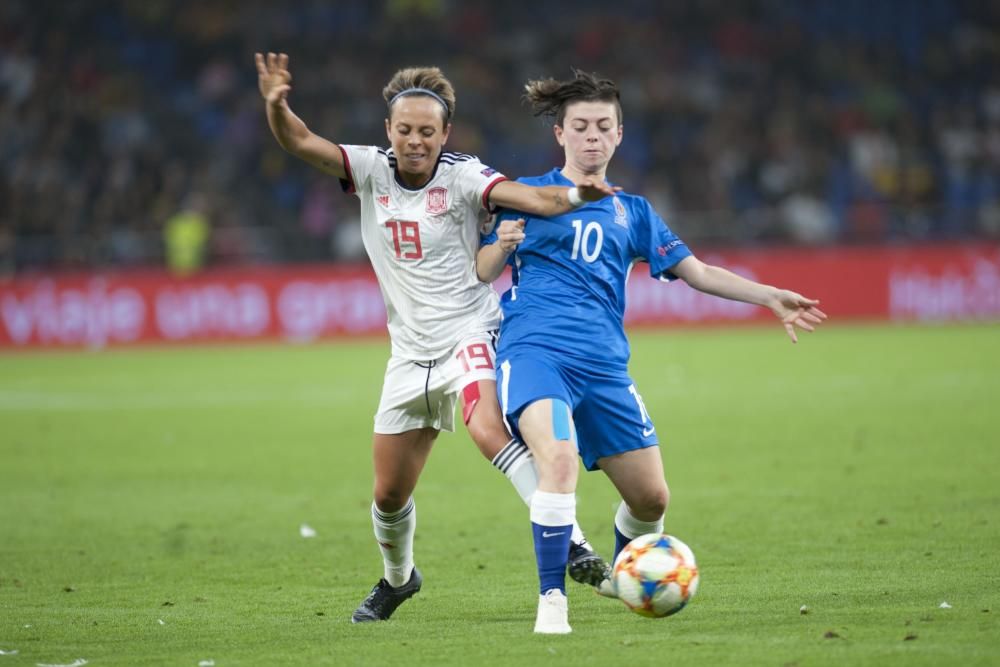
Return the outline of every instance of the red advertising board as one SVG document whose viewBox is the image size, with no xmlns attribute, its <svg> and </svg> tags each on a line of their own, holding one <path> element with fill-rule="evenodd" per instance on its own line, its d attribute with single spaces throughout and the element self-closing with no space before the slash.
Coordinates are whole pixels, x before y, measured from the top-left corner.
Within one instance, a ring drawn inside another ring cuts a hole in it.
<svg viewBox="0 0 1000 667">
<path fill-rule="evenodd" d="M 174 343 L 279 339 L 304 341 L 341 336 L 379 334 L 385 331 L 385 311 L 377 283 L 369 267 L 322 266 L 298 267 L 288 266 L 214 270 L 188 278 L 173 277 L 161 271 L 139 271 L 31 276 L 0 282 L 0 347 L 95 347 L 139 343 Z M 931 321 L 1000 319 L 1000 245 L 980 243 L 908 247 L 739 250 L 701 254 L 702 259 L 758 281 L 792 289 L 822 300 L 822 308 L 835 320 L 876 319 Z M 635 267 L 628 286 L 627 324 L 656 325 L 739 322 L 770 319 L 767 310 L 706 295 L 677 282 L 667 284 L 651 279 L 642 264 Z"/>
<path fill-rule="evenodd" d="M 952 321 L 1000 319 L 1000 244 L 950 244 L 918 247 L 872 247 L 809 249 L 760 249 L 701 254 L 700 260 L 723 266 L 753 280 L 794 290 L 807 296 L 820 299 L 822 309 L 837 320 L 852 319 L 915 321 Z M 628 309 L 625 322 L 632 324 L 702 323 L 768 319 L 773 316 L 766 310 L 709 296 L 682 285 L 661 291 L 653 280 L 635 280 L 641 265 L 636 267 L 628 287 Z"/>
</svg>

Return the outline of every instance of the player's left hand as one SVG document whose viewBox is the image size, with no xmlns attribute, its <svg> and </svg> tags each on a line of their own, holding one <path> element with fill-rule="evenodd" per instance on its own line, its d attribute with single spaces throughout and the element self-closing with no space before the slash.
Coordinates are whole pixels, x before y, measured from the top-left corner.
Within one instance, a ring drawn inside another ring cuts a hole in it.
<svg viewBox="0 0 1000 667">
<path fill-rule="evenodd" d="M 772 303 L 768 305 L 774 314 L 781 320 L 786 331 L 793 343 L 797 343 L 796 327 L 809 332 L 815 331 L 815 326 L 827 319 L 827 315 L 818 308 L 819 301 L 807 298 L 797 293 L 787 290 L 777 290 Z"/>
<path fill-rule="evenodd" d="M 585 201 L 591 202 L 600 200 L 608 196 L 612 196 L 623 189 L 618 186 L 612 187 L 602 180 L 595 179 L 588 177 L 582 180 L 577 186 L 581 198 Z"/>
<path fill-rule="evenodd" d="M 525 221 L 522 217 L 517 219 L 505 219 L 498 225 L 496 232 L 499 244 L 502 250 L 508 254 L 514 251 L 517 247 L 525 238 Z"/>
</svg>

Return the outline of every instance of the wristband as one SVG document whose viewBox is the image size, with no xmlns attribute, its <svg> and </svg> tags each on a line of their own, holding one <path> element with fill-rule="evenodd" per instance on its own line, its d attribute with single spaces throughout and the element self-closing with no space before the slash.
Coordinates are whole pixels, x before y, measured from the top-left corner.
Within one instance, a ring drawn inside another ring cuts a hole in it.
<svg viewBox="0 0 1000 667">
<path fill-rule="evenodd" d="M 569 202 L 573 208 L 577 208 L 583 205 L 585 202 L 580 195 L 578 187 L 575 186 L 568 189 L 567 197 Z"/>
</svg>

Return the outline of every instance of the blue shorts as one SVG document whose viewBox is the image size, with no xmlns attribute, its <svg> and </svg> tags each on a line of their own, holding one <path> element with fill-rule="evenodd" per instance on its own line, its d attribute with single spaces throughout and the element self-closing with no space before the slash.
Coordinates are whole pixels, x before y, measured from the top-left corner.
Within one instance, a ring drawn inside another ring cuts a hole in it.
<svg viewBox="0 0 1000 667">
<path fill-rule="evenodd" d="M 497 390 L 502 412 L 512 433 L 521 439 L 517 424 L 521 412 L 531 403 L 545 399 L 560 399 L 571 407 L 580 455 L 587 470 L 598 470 L 597 462 L 600 458 L 657 445 L 659 441 L 652 423 L 632 380 L 625 370 L 619 373 L 570 367 L 558 360 L 532 349 L 529 353 L 515 352 L 497 357 Z"/>
</svg>

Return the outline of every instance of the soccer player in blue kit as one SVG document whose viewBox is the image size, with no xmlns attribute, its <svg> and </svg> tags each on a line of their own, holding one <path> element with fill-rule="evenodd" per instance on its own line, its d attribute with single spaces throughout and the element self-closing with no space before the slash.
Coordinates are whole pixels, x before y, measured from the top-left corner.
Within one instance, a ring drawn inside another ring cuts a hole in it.
<svg viewBox="0 0 1000 667">
<path fill-rule="evenodd" d="M 575 517 L 575 491 L 580 457 L 588 470 L 603 470 L 623 498 L 615 515 L 615 555 L 635 536 L 663 530 L 663 519 L 669 498 L 656 431 L 627 368 L 630 352 L 623 325 L 626 281 L 635 262 L 647 262 L 652 277 L 667 281 L 679 278 L 704 293 L 769 307 L 796 343 L 795 326 L 809 332 L 826 317 L 816 301 L 790 291 L 750 281 L 722 268 L 702 263 L 672 231 L 643 197 L 622 193 L 548 219 L 503 211 L 492 234 L 484 238 L 477 259 L 477 274 L 485 283 L 497 279 L 506 264 L 512 265 L 513 285 L 502 299 L 503 319 L 497 356 L 497 389 L 504 416 L 512 432 L 528 445 L 535 459 L 540 481 L 529 506 L 541 589 L 534 632 L 557 635 L 571 632 L 565 588 L 568 542 Z M 624 134 L 619 92 L 614 82 L 576 70 L 571 81 L 536 80 L 526 84 L 526 95 L 536 115 L 555 116 L 554 134 L 565 153 L 565 166 L 538 177 L 518 179 L 526 184 L 572 186 L 586 178 L 605 179 L 609 163 Z M 609 580 L 597 585 L 600 593 L 611 596 Z"/>
</svg>

